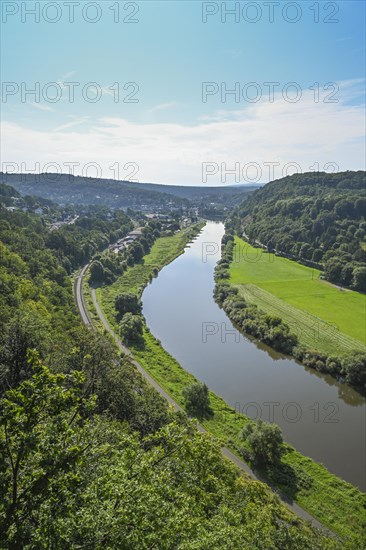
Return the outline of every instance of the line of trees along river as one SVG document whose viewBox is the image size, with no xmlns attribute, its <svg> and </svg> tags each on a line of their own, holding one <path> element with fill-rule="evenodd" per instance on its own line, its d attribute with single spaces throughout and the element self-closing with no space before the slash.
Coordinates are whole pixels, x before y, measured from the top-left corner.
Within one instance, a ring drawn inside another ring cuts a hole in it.
<svg viewBox="0 0 366 550">
<path fill-rule="evenodd" d="M 205 383 L 215 392 L 224 398 L 229 405 L 253 418 L 259 418 L 279 424 L 287 441 L 291 443 L 302 453 L 322 463 L 331 471 L 362 489 L 366 489 L 364 465 L 366 460 L 364 435 L 366 423 L 366 400 L 350 387 L 339 383 L 330 376 L 321 374 L 242 336 L 233 326 L 223 310 L 215 302 L 213 298 L 215 264 L 220 258 L 220 243 L 225 230 L 222 223 L 208 222 L 202 232 L 180 257 L 164 268 L 143 293 L 143 313 L 153 334 L 160 339 L 164 348 L 176 358 L 183 367 Z"/>
</svg>

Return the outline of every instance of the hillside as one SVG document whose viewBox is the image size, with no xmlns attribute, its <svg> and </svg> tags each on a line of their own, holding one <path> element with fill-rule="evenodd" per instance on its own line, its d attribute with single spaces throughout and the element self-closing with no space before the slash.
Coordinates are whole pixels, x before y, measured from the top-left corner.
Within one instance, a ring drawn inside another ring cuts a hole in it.
<svg viewBox="0 0 366 550">
<path fill-rule="evenodd" d="M 61 204 L 101 204 L 113 208 L 140 210 L 146 212 L 186 208 L 195 206 L 207 209 L 209 205 L 229 206 L 236 205 L 256 188 L 252 186 L 244 187 L 200 187 L 164 185 L 97 178 L 90 178 L 65 174 L 8 174 L 0 173 L 3 182 L 13 187 L 23 195 L 37 195 Z"/>
<path fill-rule="evenodd" d="M 65 174 L 2 174 L 1 176 L 4 183 L 13 187 L 23 195 L 37 195 L 51 200 L 59 204 L 68 204 L 91 205 L 95 204 L 107 206 L 111 208 L 130 209 L 147 211 L 156 210 L 160 211 L 173 207 L 178 209 L 189 205 L 188 201 L 179 197 L 151 189 L 144 189 L 131 182 L 82 177 Z"/>
<path fill-rule="evenodd" d="M 242 203 L 238 210 L 239 219 L 238 224 L 239 231 L 253 244 L 265 246 L 269 250 L 323 270 L 326 279 L 337 284 L 366 292 L 366 206 L 365 171 L 353 172 L 349 171 L 336 174 L 316 173 L 298 174 L 271 182 L 254 192 L 248 200 Z"/>
<path fill-rule="evenodd" d="M 196 202 L 209 200 L 213 202 L 230 203 L 234 204 L 235 200 L 254 191 L 259 185 L 231 185 L 213 187 L 197 186 L 188 186 L 168 185 L 145 183 L 139 183 L 138 186 L 149 191 L 151 190 L 165 193 Z"/>
</svg>

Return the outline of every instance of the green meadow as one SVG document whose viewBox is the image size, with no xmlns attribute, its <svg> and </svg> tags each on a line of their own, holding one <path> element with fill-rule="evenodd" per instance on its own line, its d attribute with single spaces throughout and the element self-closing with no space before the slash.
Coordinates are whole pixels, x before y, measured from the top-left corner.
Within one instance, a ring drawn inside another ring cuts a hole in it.
<svg viewBox="0 0 366 550">
<path fill-rule="evenodd" d="M 320 271 L 302 265 L 294 261 L 274 255 L 253 247 L 236 236 L 235 241 L 234 259 L 230 267 L 230 282 L 236 285 L 243 297 L 269 313 L 279 315 L 298 335 L 300 342 L 309 347 L 327 352 L 345 352 L 357 349 L 364 350 L 366 341 L 366 296 L 353 291 L 340 289 L 320 279 Z"/>
</svg>

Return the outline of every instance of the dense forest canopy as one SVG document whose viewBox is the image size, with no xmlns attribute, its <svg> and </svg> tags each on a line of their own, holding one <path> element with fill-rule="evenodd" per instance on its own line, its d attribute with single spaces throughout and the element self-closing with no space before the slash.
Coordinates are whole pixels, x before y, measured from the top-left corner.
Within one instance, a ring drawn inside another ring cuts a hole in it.
<svg viewBox="0 0 366 550">
<path fill-rule="evenodd" d="M 270 250 L 323 269 L 325 278 L 332 282 L 349 287 L 362 292 L 366 292 L 366 204 L 365 171 L 348 171 L 334 174 L 320 173 L 309 173 L 292 175 L 269 183 L 257 191 L 246 201 L 241 204 L 238 210 L 240 220 L 239 229 L 252 243 L 264 245 Z"/>
<path fill-rule="evenodd" d="M 97 252 L 124 235 L 132 228 L 132 221 L 122 212 L 111 212 L 105 208 L 97 208 L 85 209 L 72 224 L 65 223 L 57 229 L 53 229 L 52 220 L 65 214 L 64 210 L 52 204 L 46 211 L 46 215 L 40 215 L 17 208 L 0 206 L 0 304 L 2 313 L 0 323 L 0 387 L 5 389 L 10 378 L 19 383 L 26 368 L 25 353 L 26 349 L 34 347 L 42 351 L 42 357 L 56 357 L 58 349 L 62 357 L 63 346 L 67 344 L 68 331 L 78 326 L 79 322 L 73 298 L 70 276 L 75 269 L 85 263 Z M 3 197 L 17 197 L 16 191 L 3 185 L 0 191 L 0 202 L 3 203 Z M 27 202 L 37 206 L 42 199 L 31 198 Z"/>
</svg>

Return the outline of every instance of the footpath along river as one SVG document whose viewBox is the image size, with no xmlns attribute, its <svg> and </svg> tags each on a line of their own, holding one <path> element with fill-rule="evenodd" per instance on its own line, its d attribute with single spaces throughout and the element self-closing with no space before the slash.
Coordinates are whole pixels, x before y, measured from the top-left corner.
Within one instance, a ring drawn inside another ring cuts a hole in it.
<svg viewBox="0 0 366 550">
<path fill-rule="evenodd" d="M 204 382 L 231 406 L 253 418 L 259 418 L 279 424 L 287 441 L 303 454 L 323 464 L 332 472 L 366 491 L 366 400 L 351 388 L 327 375 L 323 375 L 241 335 L 235 329 L 223 310 L 216 304 L 212 296 L 214 287 L 214 268 L 220 257 L 220 244 L 224 229 L 223 223 L 208 222 L 201 233 L 186 249 L 184 253 L 161 271 L 143 293 L 143 312 L 148 326 L 169 353 L 178 360 L 182 367 Z"/>
</svg>

